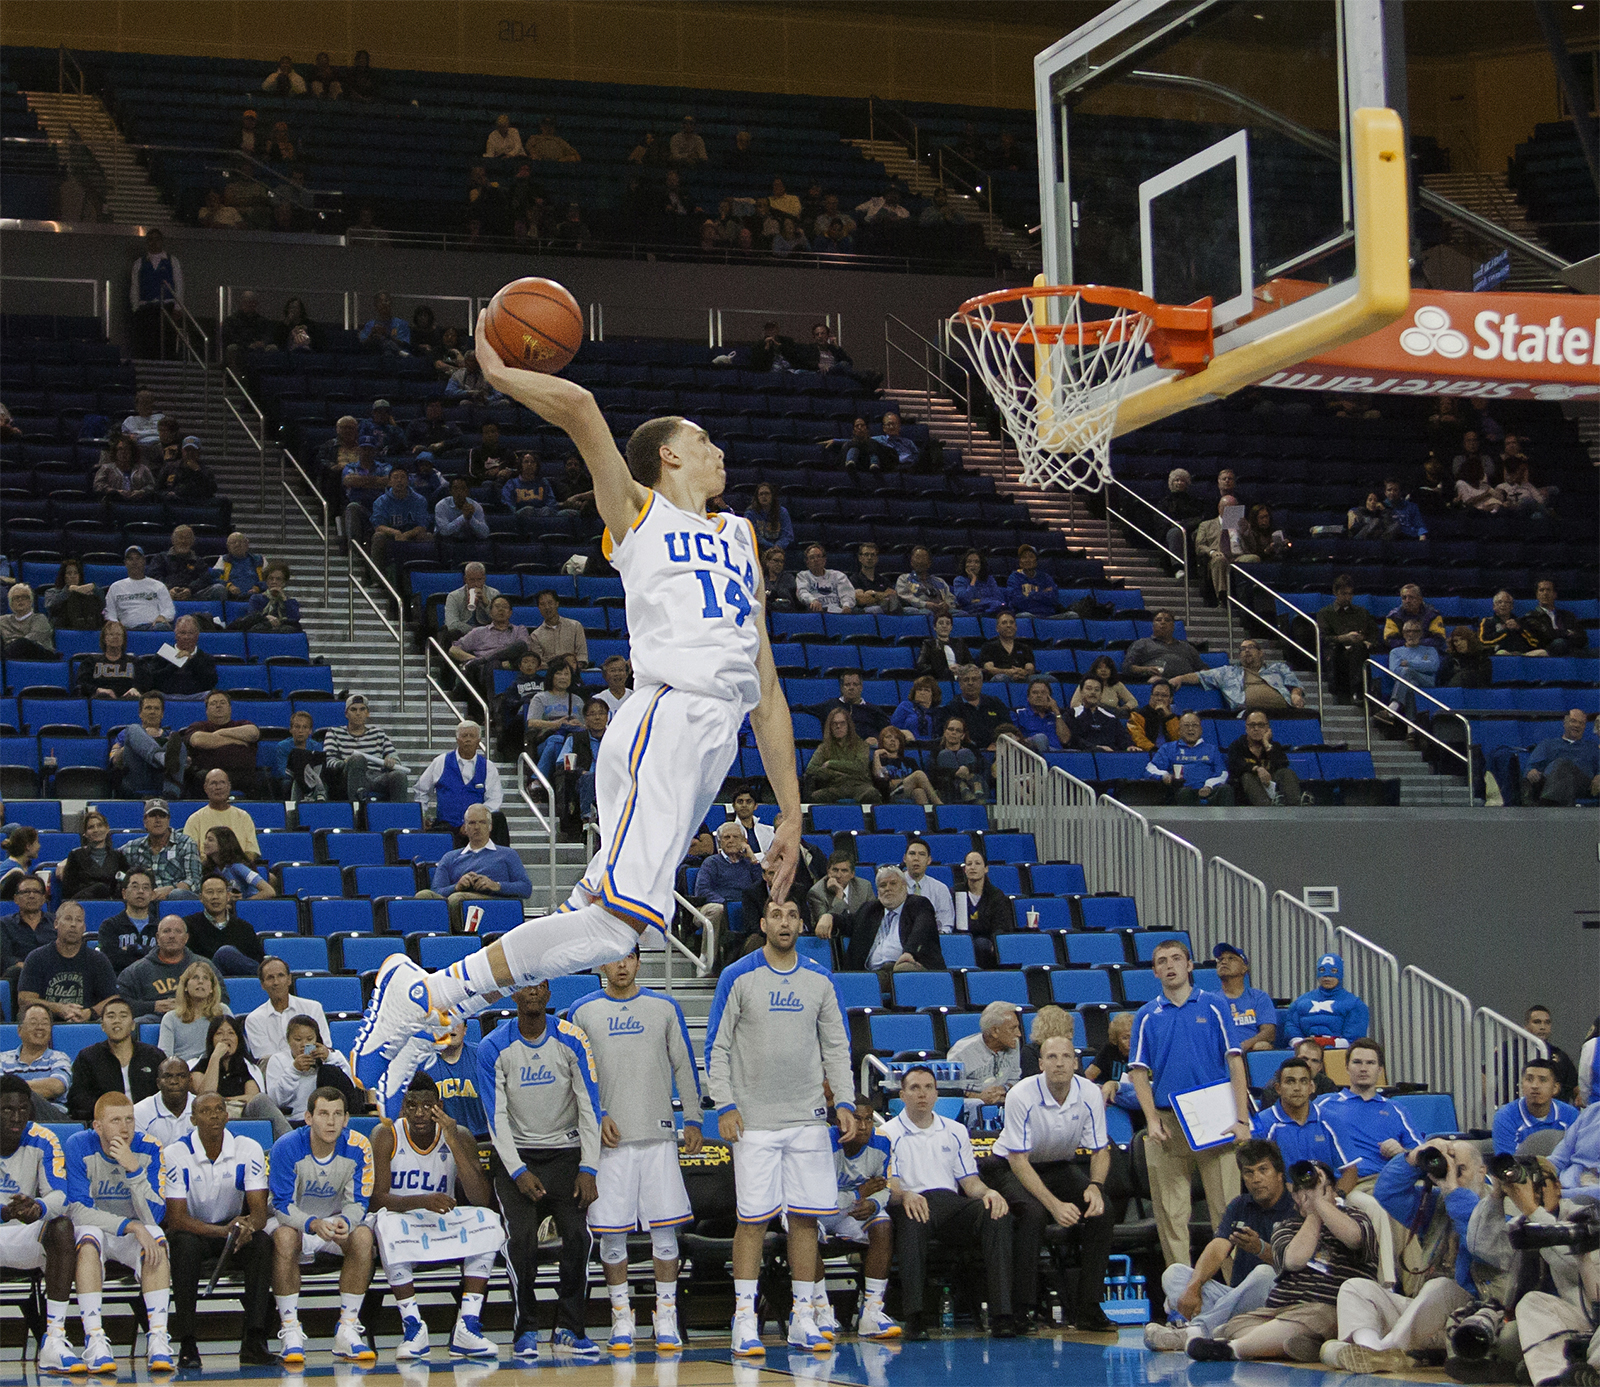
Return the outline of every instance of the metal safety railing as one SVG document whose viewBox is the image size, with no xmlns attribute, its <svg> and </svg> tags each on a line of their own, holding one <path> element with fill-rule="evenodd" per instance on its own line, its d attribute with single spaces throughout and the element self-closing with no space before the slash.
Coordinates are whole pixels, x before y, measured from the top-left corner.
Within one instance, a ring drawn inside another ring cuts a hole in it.
<svg viewBox="0 0 1600 1387">
<path fill-rule="evenodd" d="M 1282 987 L 1273 995 L 1294 997 L 1305 989 L 1307 979 L 1316 977 L 1316 958 L 1334 947 L 1334 929 L 1328 917 L 1285 892 L 1279 891 L 1273 894 L 1268 906 L 1268 921 L 1273 959 L 1268 976 L 1274 977 Z"/>
<path fill-rule="evenodd" d="M 719 348 L 724 347 L 724 315 L 733 316 L 759 317 L 766 321 L 779 321 L 785 317 L 803 317 L 814 323 L 817 318 L 813 310 L 788 310 L 707 308 L 708 347 Z M 842 312 L 824 311 L 822 320 L 843 346 Z M 603 333 L 603 313 L 602 309 L 601 326 Z"/>
<path fill-rule="evenodd" d="M 210 338 L 199 322 L 180 301 L 172 299 L 160 303 L 160 347 L 162 358 L 166 360 L 168 345 L 168 329 L 172 331 L 172 345 L 182 348 L 184 363 L 198 369 L 201 378 L 202 394 L 202 419 L 207 426 L 210 422 Z M 198 337 L 200 344 L 198 348 L 194 345 L 193 337 Z"/>
<path fill-rule="evenodd" d="M 85 286 L 90 290 L 91 306 L 91 315 L 100 321 L 109 341 L 111 332 L 111 280 L 49 276 L 0 275 L 0 283 L 63 285 L 70 286 Z M 25 310 L 8 305 L 8 311 L 21 312 Z"/>
<path fill-rule="evenodd" d="M 1399 996 L 1399 965 L 1395 955 L 1345 926 L 1339 926 L 1333 932 L 1332 950 L 1342 957 L 1344 964 L 1344 985 L 1367 1004 L 1370 1014 L 1370 1029 L 1386 1046 L 1396 1044 L 1401 1035 Z M 1310 909 L 1299 902 L 1295 902 L 1302 909 Z"/>
<path fill-rule="evenodd" d="M 910 152 L 914 161 L 920 165 L 922 156 L 922 142 L 920 129 L 914 120 L 883 99 L 869 95 L 869 141 L 876 143 L 882 137 L 901 144 Z"/>
<path fill-rule="evenodd" d="M 83 70 L 75 55 L 64 46 L 58 47 L 58 94 L 73 94 L 82 95 L 86 93 L 86 78 Z"/>
<path fill-rule="evenodd" d="M 1404 1076 L 1405 1081 L 1426 1083 L 1431 1090 L 1463 1096 L 1469 1089 L 1472 1004 L 1467 996 L 1414 965 L 1408 965 L 1400 975 L 1401 1034 L 1384 1038 L 1394 1056 L 1392 1074 Z"/>
<path fill-rule="evenodd" d="M 1096 794 L 1088 784 L 1048 765 L 1042 756 L 1012 738 L 1000 741 L 996 751 L 997 802 L 996 825 L 1009 831 L 1033 833 L 1040 860 L 1083 863 L 1091 891 L 1107 889 L 1096 875 L 1091 875 L 1090 849 L 1096 806 Z"/>
<path fill-rule="evenodd" d="M 1548 1045 L 1523 1027 L 1489 1008 L 1479 1008 L 1473 1014 L 1468 1069 L 1469 1081 L 1464 1091 L 1457 1092 L 1458 1118 L 1466 1127 L 1483 1128 L 1490 1126 L 1494 1112 L 1501 1106 L 1518 1098 L 1522 1071 L 1528 1059 L 1549 1057 Z M 1458 1110 L 1464 1100 L 1467 1106 L 1465 1114 Z"/>
<path fill-rule="evenodd" d="M 1273 996 L 1291 996 L 1303 983 L 1305 972 L 1289 975 L 1269 928 L 1269 894 L 1264 882 L 1222 858 L 1213 858 L 1205 863 L 1203 881 L 1205 906 L 1190 937 L 1197 957 L 1210 957 L 1215 945 L 1225 941 L 1235 944 L 1251 960 L 1252 983 Z"/>
<path fill-rule="evenodd" d="M 420 305 L 445 304 L 462 305 L 463 318 L 460 326 L 469 337 L 475 329 L 479 305 L 487 302 L 488 296 L 445 295 L 431 292 L 411 293 L 387 290 L 392 306 L 399 301 Z M 346 329 L 359 329 L 363 324 L 360 290 L 347 290 L 344 294 L 346 304 L 344 325 Z M 437 323 L 440 328 L 451 324 Z"/>
<path fill-rule="evenodd" d="M 942 184 L 953 183 L 959 192 L 983 203 L 983 209 L 991 219 L 995 216 L 991 175 L 979 165 L 949 145 L 941 145 L 933 152 L 938 181 Z"/>
<path fill-rule="evenodd" d="M 1225 570 L 1227 579 L 1226 607 L 1229 650 L 1234 650 L 1233 625 L 1233 610 L 1235 606 L 1252 618 L 1264 621 L 1262 615 L 1232 593 L 1232 579 L 1235 574 L 1245 578 L 1283 607 L 1292 607 L 1287 599 L 1249 571 L 1249 566 L 1230 562 Z M 1315 678 L 1317 716 L 1322 717 L 1324 689 L 1320 626 L 1313 620 L 1314 649 L 1308 650 L 1283 631 L 1273 630 L 1273 638 L 1291 647 L 1313 662 Z"/>
<path fill-rule="evenodd" d="M 966 444 L 970 453 L 973 442 L 973 418 L 974 398 L 970 370 L 936 342 L 925 336 L 899 316 L 891 313 L 884 316 L 885 371 L 884 389 L 892 389 L 892 371 L 895 355 L 900 356 L 923 373 L 923 386 L 931 400 L 936 391 L 960 403 L 964 419 Z M 934 354 L 961 374 L 965 393 L 958 392 L 942 371 L 935 368 L 932 359 Z M 922 346 L 921 361 L 914 351 L 893 340 L 892 329 L 896 326 L 911 334 Z"/>
<path fill-rule="evenodd" d="M 552 913 L 558 907 L 557 890 L 557 804 L 554 789 L 538 766 L 534 757 L 524 751 L 519 756 L 517 766 L 518 794 L 547 838 L 547 858 L 546 913 Z M 545 790 L 548 814 L 537 805 L 531 794 L 532 784 L 535 780 Z M 484 725 L 486 738 L 488 734 L 487 720 Z M 441 691 L 441 695 L 449 702 L 449 696 Z"/>
<path fill-rule="evenodd" d="M 402 711 L 407 707 L 407 687 L 404 644 L 405 637 L 403 600 L 379 567 L 361 545 L 351 538 L 349 542 L 350 563 L 347 578 L 347 638 L 353 642 L 355 635 L 355 598 L 359 595 L 384 629 L 395 640 L 396 670 L 399 705 Z M 384 588 L 395 605 L 396 619 L 392 620 L 358 576 L 360 565 L 364 565 Z M 429 729 L 431 746 L 431 723 Z"/>
<path fill-rule="evenodd" d="M 1471 723 L 1463 712 L 1450 707 L 1426 690 L 1370 658 L 1365 661 L 1362 703 L 1367 749 L 1371 749 L 1371 722 L 1373 705 L 1384 707 L 1391 717 L 1396 718 L 1417 735 L 1427 740 L 1464 766 L 1467 803 L 1472 806 L 1478 803 L 1473 789 L 1472 734 Z M 1457 747 L 1438 737 L 1431 728 L 1406 716 L 1403 709 L 1398 710 L 1393 706 L 1396 700 L 1386 701 L 1371 690 L 1371 673 L 1374 669 L 1384 678 L 1409 690 L 1414 695 L 1412 712 L 1416 712 L 1415 699 L 1419 697 L 1462 724 L 1465 738 L 1465 748 Z"/>
<path fill-rule="evenodd" d="M 696 978 L 704 978 L 711 973 L 717 957 L 716 924 L 689 899 L 675 890 L 674 897 L 679 907 L 687 912 L 701 926 L 702 952 L 698 955 L 669 929 L 664 936 L 666 941 L 664 968 L 670 993 L 672 959 L 675 953 L 680 954 L 694 965 Z"/>
<path fill-rule="evenodd" d="M 237 423 L 256 452 L 258 467 L 258 508 L 266 510 L 266 466 L 267 426 L 264 412 L 254 400 L 242 380 L 231 367 L 225 367 L 220 395 L 223 405 Z M 246 409 L 255 417 L 254 428 L 228 393 L 230 381 Z M 222 459 L 225 464 L 229 457 L 229 432 L 224 418 L 222 434 Z"/>
<path fill-rule="evenodd" d="M 1186 570 L 1190 562 L 1186 554 L 1176 552 L 1169 547 L 1164 538 L 1158 538 L 1120 511 L 1115 510 L 1114 503 L 1124 495 L 1137 502 L 1161 521 L 1168 530 L 1181 527 L 1146 498 L 1133 491 L 1118 479 L 1111 478 L 1111 488 L 1105 493 L 1107 521 L 1107 549 L 1110 554 L 1110 520 L 1113 516 L 1125 526 L 1166 556 L 1180 569 Z M 1185 576 L 1183 583 L 1183 612 L 1186 628 L 1192 620 L 1191 595 L 1192 585 Z"/>
<path fill-rule="evenodd" d="M 330 600 L 330 574 L 331 526 L 328 502 L 315 482 L 305 471 L 289 449 L 279 445 L 279 487 L 280 495 L 279 538 L 287 538 L 287 507 L 291 499 L 322 543 L 322 599 L 325 610 Z M 320 510 L 320 521 L 290 484 L 290 467 Z"/>
</svg>

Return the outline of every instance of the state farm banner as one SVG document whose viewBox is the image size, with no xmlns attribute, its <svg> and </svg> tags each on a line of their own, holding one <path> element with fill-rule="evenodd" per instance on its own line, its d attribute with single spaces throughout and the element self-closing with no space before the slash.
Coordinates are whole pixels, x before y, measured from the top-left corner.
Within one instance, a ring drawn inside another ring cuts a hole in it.
<svg viewBox="0 0 1600 1387">
<path fill-rule="evenodd" d="M 1262 379 L 1261 386 L 1358 394 L 1433 395 L 1561 401 L 1600 396 L 1600 367 L 1596 357 L 1600 336 L 1600 297 L 1490 292 L 1470 293 L 1412 290 L 1409 312 L 1379 332 Z"/>
</svg>

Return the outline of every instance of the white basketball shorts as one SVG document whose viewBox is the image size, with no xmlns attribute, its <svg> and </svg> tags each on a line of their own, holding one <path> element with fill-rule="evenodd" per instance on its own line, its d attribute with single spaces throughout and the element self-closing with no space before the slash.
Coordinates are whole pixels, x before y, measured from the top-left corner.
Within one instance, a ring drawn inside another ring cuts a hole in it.
<svg viewBox="0 0 1600 1387">
<path fill-rule="evenodd" d="M 840 1212 L 830 1217 L 818 1218 L 819 1240 L 834 1238 L 865 1245 L 868 1241 L 868 1228 L 875 1224 L 889 1222 L 889 1214 L 883 1212 L 863 1223 L 847 1212 Z"/>
<path fill-rule="evenodd" d="M 732 1148 L 739 1221 L 764 1222 L 781 1213 L 830 1218 L 838 1213 L 837 1178 L 828 1125 L 818 1124 L 775 1130 L 748 1130 Z"/>
<path fill-rule="evenodd" d="M 585 893 L 621 916 L 665 930 L 675 911 L 673 891 L 676 872 L 738 753 L 738 735 L 746 710 L 738 703 L 656 685 L 639 688 L 617 711 L 603 739 L 596 769 L 596 797 L 602 845 L 580 884 Z"/>
<path fill-rule="evenodd" d="M 460 1206 L 446 1214 L 420 1210 L 402 1212 L 384 1210 L 377 1213 L 375 1229 L 384 1265 L 459 1261 L 466 1258 L 498 1253 L 506 1244 L 506 1234 L 499 1214 L 493 1210 L 472 1206 Z"/>
<path fill-rule="evenodd" d="M 42 1218 L 32 1223 L 9 1221 L 0 1224 L 0 1267 L 27 1271 L 43 1269 L 45 1265 L 45 1255 L 42 1243 L 42 1232 L 49 1218 Z"/>
<path fill-rule="evenodd" d="M 602 1148 L 597 1175 L 598 1198 L 587 1210 L 588 1225 L 594 1234 L 622 1233 L 687 1224 L 694 1217 L 681 1173 L 676 1139 L 624 1143 L 615 1148 Z"/>
<path fill-rule="evenodd" d="M 74 1230 L 76 1243 L 80 1247 L 87 1242 L 95 1246 L 100 1256 L 102 1271 L 108 1261 L 115 1261 L 137 1272 L 142 1262 L 143 1249 L 132 1233 L 114 1234 L 95 1225 L 77 1225 Z M 155 1239 L 164 1246 L 166 1241 L 160 1225 L 148 1224 L 144 1228 Z"/>
</svg>

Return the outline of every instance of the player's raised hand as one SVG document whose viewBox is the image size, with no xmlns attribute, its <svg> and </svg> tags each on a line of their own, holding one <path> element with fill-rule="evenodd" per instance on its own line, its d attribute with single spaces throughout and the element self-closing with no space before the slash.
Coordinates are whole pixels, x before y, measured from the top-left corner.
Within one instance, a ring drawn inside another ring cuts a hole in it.
<svg viewBox="0 0 1600 1387">
<path fill-rule="evenodd" d="M 497 355 L 486 332 L 487 309 L 479 313 L 474 339 L 474 347 L 479 367 L 487 383 L 495 390 L 514 399 L 560 427 L 575 410 L 592 401 L 591 392 L 576 383 L 559 376 L 509 367 Z"/>
<path fill-rule="evenodd" d="M 801 838 L 800 815 L 786 816 L 775 826 L 773 838 L 765 854 L 764 865 L 774 866 L 774 874 L 769 890 L 770 899 L 781 902 L 787 900 L 798 867 Z"/>
</svg>

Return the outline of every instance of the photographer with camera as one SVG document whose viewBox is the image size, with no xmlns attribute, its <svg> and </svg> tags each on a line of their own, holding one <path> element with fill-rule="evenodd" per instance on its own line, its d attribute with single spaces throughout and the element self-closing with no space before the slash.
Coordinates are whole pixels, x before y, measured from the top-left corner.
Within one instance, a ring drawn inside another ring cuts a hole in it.
<svg viewBox="0 0 1600 1387">
<path fill-rule="evenodd" d="M 1559 1080 L 1555 1065 L 1551 1060 L 1537 1057 L 1527 1061 L 1522 1072 L 1519 1099 L 1498 1109 L 1492 1123 L 1495 1154 L 1513 1154 L 1527 1137 L 1544 1130 L 1565 1131 L 1577 1120 L 1579 1110 L 1557 1099 Z"/>
<path fill-rule="evenodd" d="M 1193 1338 L 1187 1345 L 1188 1356 L 1200 1362 L 1279 1358 L 1314 1364 L 1338 1328 L 1344 1288 L 1353 1284 L 1374 1284 L 1367 1280 L 1376 1273 L 1377 1236 L 1369 1216 L 1348 1206 L 1338 1192 L 1333 1171 L 1324 1164 L 1306 1161 L 1290 1166 L 1289 1177 L 1297 1214 L 1280 1223 L 1272 1235 L 1271 1254 L 1278 1280 L 1260 1309 L 1232 1317 L 1212 1338 Z"/>
<path fill-rule="evenodd" d="M 1403 1294 L 1386 1288 L 1376 1280 L 1351 1280 L 1341 1289 L 1338 1302 L 1338 1342 L 1323 1348 L 1322 1363 L 1352 1373 L 1400 1372 L 1413 1367 L 1410 1353 L 1445 1349 L 1444 1325 L 1452 1313 L 1471 1304 L 1476 1294 L 1468 1242 L 1469 1221 L 1489 1189 L 1482 1160 L 1475 1143 L 1436 1138 L 1387 1161 L 1372 1191 L 1381 1208 L 1406 1231 L 1396 1256 Z"/>
<path fill-rule="evenodd" d="M 1154 1351 L 1183 1351 L 1190 1339 L 1211 1337 L 1232 1318 L 1263 1307 L 1277 1279 L 1270 1244 L 1277 1227 L 1297 1211 L 1286 1187 L 1284 1158 L 1273 1142 L 1254 1139 L 1240 1144 L 1235 1151 L 1245 1192 L 1231 1200 L 1213 1238 L 1203 1250 L 1192 1271 L 1182 1264 L 1169 1264 L 1162 1277 L 1167 1323 L 1148 1323 L 1144 1330 L 1144 1346 Z M 1215 1277 L 1231 1257 L 1231 1272 L 1226 1285 Z"/>
<path fill-rule="evenodd" d="M 1600 1099 L 1593 1099 L 1568 1129 L 1550 1158 L 1558 1174 L 1564 1196 L 1571 1199 L 1593 1201 L 1600 1200 Z"/>
<path fill-rule="evenodd" d="M 1519 1215 L 1506 1231 L 1510 1245 L 1521 1252 L 1537 1252 L 1549 1273 L 1555 1294 L 1532 1290 L 1515 1302 L 1515 1324 L 1529 1379 L 1536 1387 L 1557 1383 L 1594 1387 L 1600 1384 L 1600 1208 L 1563 1198 L 1552 1210 L 1553 1163 L 1523 1161 L 1519 1178 L 1502 1179 L 1497 1170 L 1496 1189 L 1506 1188 L 1507 1207 L 1515 1206 Z M 1534 1178 L 1535 1171 L 1548 1172 L 1543 1182 Z"/>
</svg>

